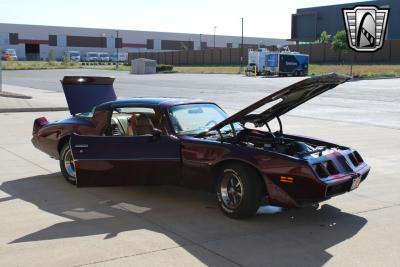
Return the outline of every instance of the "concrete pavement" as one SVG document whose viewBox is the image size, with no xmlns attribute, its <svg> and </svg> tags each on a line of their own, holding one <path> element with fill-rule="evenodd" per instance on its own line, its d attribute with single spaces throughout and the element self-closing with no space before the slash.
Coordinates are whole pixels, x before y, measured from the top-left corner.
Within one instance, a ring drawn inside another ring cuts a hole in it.
<svg viewBox="0 0 400 267">
<path fill-rule="evenodd" d="M 64 96 L 62 92 L 56 92 L 47 90 L 35 89 L 25 87 L 3 84 L 3 91 L 18 94 L 22 94 L 33 97 L 30 99 L 17 98 L 0 96 L 0 113 L 11 112 L 22 112 L 45 111 L 59 111 L 68 110 L 66 101 Z"/>
<path fill-rule="evenodd" d="M 217 208 L 213 195 L 171 187 L 122 187 L 76 188 L 66 183 L 59 172 L 58 163 L 35 149 L 30 143 L 32 120 L 45 114 L 51 121 L 66 116 L 67 112 L 0 113 L 0 184 L 0 266 L 224 266 L 398 266 L 398 248 L 400 244 L 400 200 L 398 170 L 400 143 L 399 130 L 351 123 L 329 121 L 288 116 L 283 117 L 284 131 L 314 136 L 355 147 L 372 166 L 370 175 L 360 188 L 348 194 L 336 197 L 326 202 L 318 209 L 311 208 L 283 210 L 273 207 L 263 207 L 254 219 L 238 221 L 227 218 Z"/>
<path fill-rule="evenodd" d="M 10 85 L 20 86 L 21 90 L 27 87 L 58 92 L 62 91 L 60 80 L 65 75 L 87 75 L 116 76 L 115 86 L 117 94 L 120 98 L 146 96 L 187 97 L 204 99 L 215 102 L 228 111 L 241 109 L 258 100 L 303 78 L 292 77 L 280 78 L 250 78 L 239 75 L 215 74 L 211 75 L 203 74 L 166 74 L 144 75 L 131 75 L 127 72 L 119 71 L 81 69 L 77 70 L 70 69 L 66 70 L 24 71 L 4 71 L 3 83 Z M 359 123 L 400 129 L 400 79 L 383 79 L 381 80 L 362 80 L 346 83 L 310 101 L 288 114 L 305 117 Z"/>
</svg>

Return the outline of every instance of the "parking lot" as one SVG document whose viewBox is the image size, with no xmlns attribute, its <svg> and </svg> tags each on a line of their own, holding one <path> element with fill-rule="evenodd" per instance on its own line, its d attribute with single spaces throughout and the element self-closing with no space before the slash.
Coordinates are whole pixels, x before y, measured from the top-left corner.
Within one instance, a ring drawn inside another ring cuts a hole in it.
<svg viewBox="0 0 400 267">
<path fill-rule="evenodd" d="M 66 183 L 59 171 L 58 162 L 35 149 L 30 142 L 33 119 L 45 115 L 52 120 L 66 116 L 69 112 L 0 113 L 0 217 L 0 266 L 81 266 L 88 265 L 111 266 L 299 266 L 344 266 L 396 266 L 400 235 L 400 200 L 398 170 L 400 143 L 400 96 L 399 79 L 378 80 L 349 82 L 299 108 L 283 118 L 285 132 L 308 135 L 355 147 L 372 167 L 369 177 L 357 190 L 322 203 L 319 208 L 285 209 L 267 206 L 260 208 L 257 216 L 248 220 L 233 220 L 224 216 L 218 209 L 213 195 L 172 187 L 114 187 L 76 188 Z M 115 85 L 118 96 L 179 96 L 200 98 L 215 101 L 231 113 L 300 78 L 248 78 L 237 75 L 200 75 L 170 74 L 142 76 L 132 76 L 125 72 L 83 70 L 5 71 L 3 83 L 54 91 L 61 91 L 59 80 L 65 75 L 111 75 L 117 78 Z"/>
<path fill-rule="evenodd" d="M 211 75 L 197 74 L 168 74 L 146 75 L 131 75 L 127 72 L 123 71 L 90 70 L 86 69 L 78 70 L 71 69 L 67 70 L 21 71 L 4 71 L 4 84 L 16 85 L 59 92 L 63 90 L 59 81 L 66 75 L 89 75 L 116 76 L 115 86 L 118 97 L 158 96 L 199 98 L 215 102 L 225 109 L 232 112 L 241 109 L 269 94 L 304 78 L 250 78 L 237 75 L 215 74 Z M 306 117 L 359 123 L 400 129 L 400 96 L 399 89 L 400 79 L 380 79 L 376 80 L 367 80 L 349 82 L 330 91 L 292 111 L 290 115 Z"/>
</svg>

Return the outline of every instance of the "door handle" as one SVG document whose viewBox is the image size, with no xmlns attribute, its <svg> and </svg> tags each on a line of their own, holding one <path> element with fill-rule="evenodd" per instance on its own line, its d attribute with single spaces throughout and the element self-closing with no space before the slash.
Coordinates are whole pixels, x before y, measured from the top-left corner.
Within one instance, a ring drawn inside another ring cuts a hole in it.
<svg viewBox="0 0 400 267">
<path fill-rule="evenodd" d="M 79 144 L 75 145 L 75 148 L 87 148 L 88 146 L 88 144 Z"/>
</svg>

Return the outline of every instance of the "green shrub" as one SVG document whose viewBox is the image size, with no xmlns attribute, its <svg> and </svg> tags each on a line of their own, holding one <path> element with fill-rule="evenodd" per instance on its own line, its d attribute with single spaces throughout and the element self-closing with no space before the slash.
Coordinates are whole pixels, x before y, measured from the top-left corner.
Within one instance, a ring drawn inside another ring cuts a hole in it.
<svg viewBox="0 0 400 267">
<path fill-rule="evenodd" d="M 48 54 L 48 61 L 50 62 L 54 62 L 56 61 L 56 57 L 53 49 L 51 49 Z"/>
<path fill-rule="evenodd" d="M 172 65 L 162 64 L 158 64 L 156 67 L 156 72 L 168 72 L 173 70 L 173 66 Z"/>
</svg>

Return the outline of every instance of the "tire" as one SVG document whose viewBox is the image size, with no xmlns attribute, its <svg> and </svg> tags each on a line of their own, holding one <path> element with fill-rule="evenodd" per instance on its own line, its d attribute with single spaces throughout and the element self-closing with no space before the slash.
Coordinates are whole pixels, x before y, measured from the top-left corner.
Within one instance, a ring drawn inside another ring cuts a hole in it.
<svg viewBox="0 0 400 267">
<path fill-rule="evenodd" d="M 218 173 L 217 182 L 217 200 L 221 211 L 229 217 L 236 219 L 243 219 L 251 217 L 255 215 L 260 205 L 262 197 L 262 187 L 263 185 L 257 172 L 250 167 L 240 164 L 227 164 L 222 167 Z"/>
<path fill-rule="evenodd" d="M 73 185 L 76 185 L 77 181 L 76 174 L 71 151 L 69 144 L 69 142 L 68 142 L 63 145 L 60 155 L 60 160 L 59 160 L 61 172 L 64 177 L 66 181 Z"/>
</svg>

